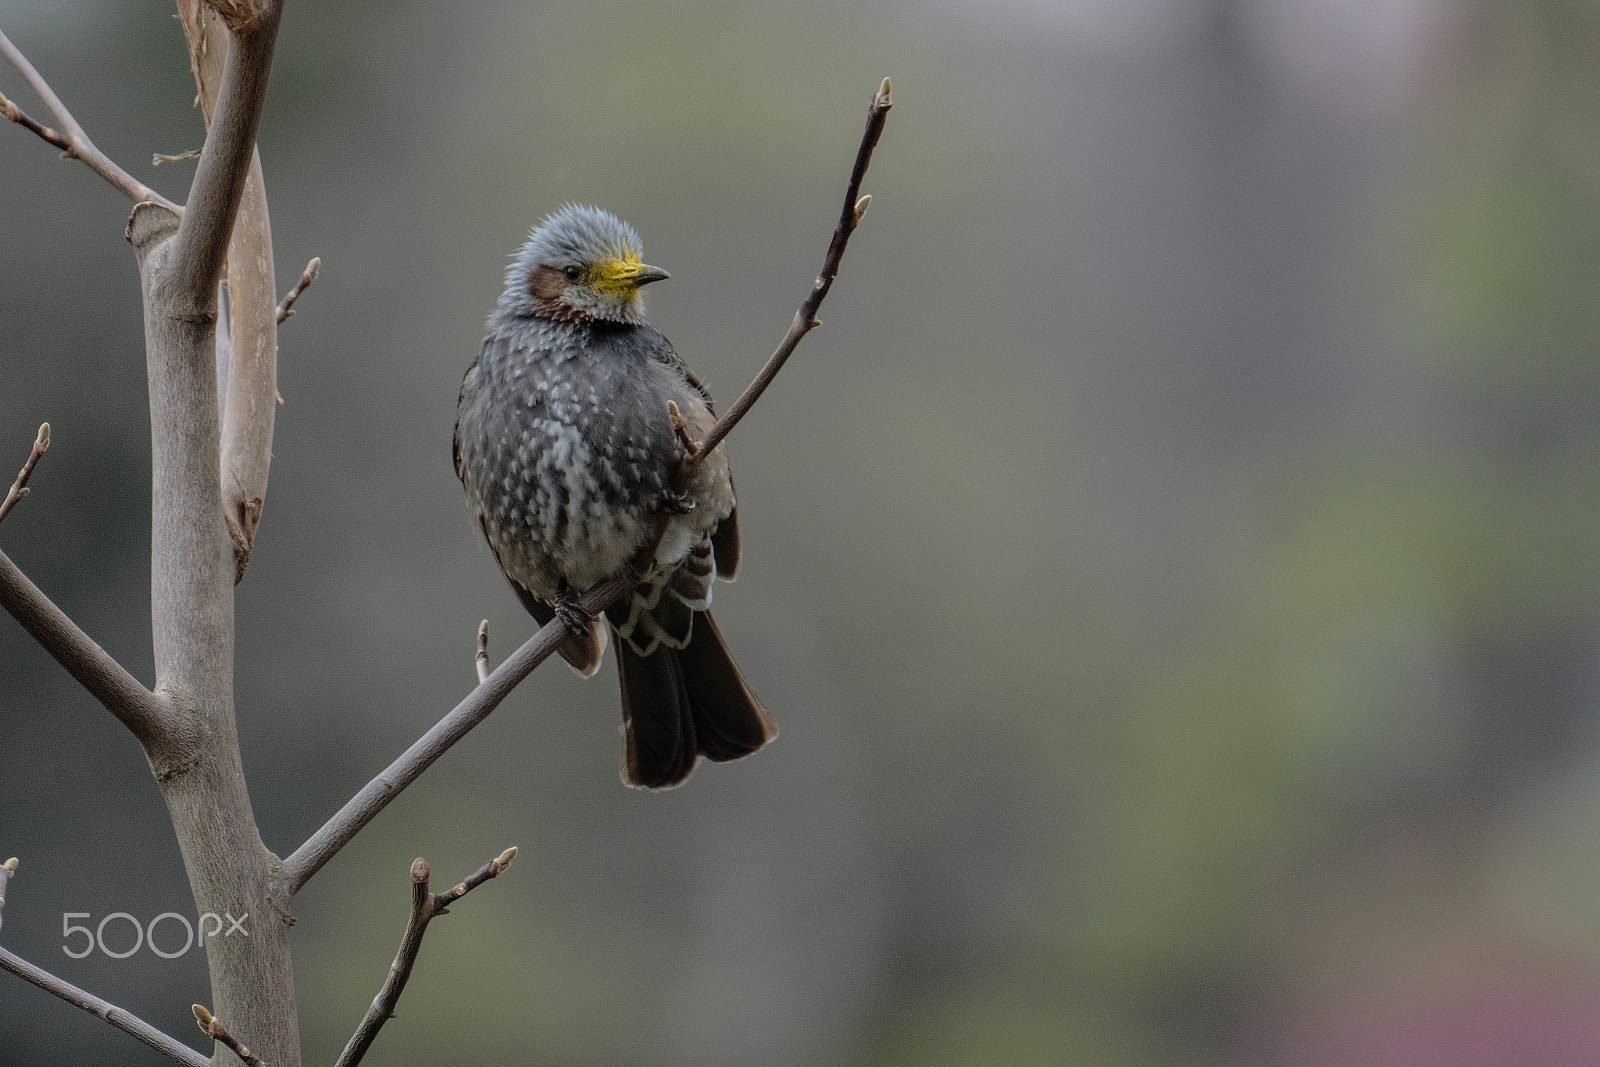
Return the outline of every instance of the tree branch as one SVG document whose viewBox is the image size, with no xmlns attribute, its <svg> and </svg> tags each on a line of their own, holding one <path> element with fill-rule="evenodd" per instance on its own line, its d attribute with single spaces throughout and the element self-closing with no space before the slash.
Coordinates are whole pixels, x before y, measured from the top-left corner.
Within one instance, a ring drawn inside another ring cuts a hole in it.
<svg viewBox="0 0 1600 1067">
<path fill-rule="evenodd" d="M 226 1029 L 203 1005 L 195 1004 L 191 1008 L 201 1032 L 226 1046 L 248 1067 L 266 1067 L 263 1061 Z"/>
<path fill-rule="evenodd" d="M 488 648 L 488 633 L 489 629 L 488 620 L 484 618 L 481 622 L 477 632 L 477 642 L 475 656 L 475 668 L 480 685 L 487 680 L 490 672 Z"/>
<path fill-rule="evenodd" d="M 816 315 L 838 272 L 847 243 L 870 203 L 870 196 L 860 196 L 860 189 L 874 149 L 882 134 L 891 103 L 889 78 L 885 78 L 871 102 L 868 119 L 849 182 L 842 212 L 828 249 L 822 269 L 815 280 L 811 291 L 801 305 L 785 337 L 751 384 L 718 421 L 697 448 L 686 457 L 685 470 L 691 470 L 724 439 L 757 401 L 806 334 L 820 324 Z"/>
<path fill-rule="evenodd" d="M 285 295 L 276 307 L 276 321 L 280 325 L 294 315 L 293 306 L 299 297 L 316 279 L 320 272 L 320 257 L 313 257 L 308 263 L 299 280 Z"/>
<path fill-rule="evenodd" d="M 210 0 L 230 25 L 220 84 L 185 211 L 177 233 L 171 270 L 175 299 L 196 313 L 214 315 L 215 286 L 220 274 L 251 167 L 257 129 L 264 102 L 281 11 L 281 0 L 258 0 L 253 4 Z"/>
<path fill-rule="evenodd" d="M 78 682 L 139 739 L 153 759 L 158 761 L 169 746 L 167 711 L 163 701 L 145 687 L 66 616 L 20 570 L 4 552 L 0 550 L 0 606 L 4 607 L 49 655 L 60 663 Z"/>
<path fill-rule="evenodd" d="M 16 975 L 46 991 L 99 1017 L 173 1059 L 190 1067 L 209 1067 L 209 1058 L 177 1041 L 135 1016 L 31 964 L 5 949 L 0 948 L 0 968 Z M 6 884 L 17 870 L 18 862 L 15 857 L 0 865 L 0 909 L 4 904 Z"/>
<path fill-rule="evenodd" d="M 3 925 L 3 909 L 5 902 L 5 892 L 8 881 L 14 876 L 19 864 L 19 860 L 15 856 L 0 864 L 0 925 Z"/>
<path fill-rule="evenodd" d="M 211 1059 L 160 1031 L 138 1017 L 31 964 L 5 949 L 0 947 L 0 968 L 14 974 L 46 991 L 99 1017 L 174 1060 L 190 1067 L 209 1067 Z"/>
<path fill-rule="evenodd" d="M 0 523 L 10 512 L 28 493 L 28 482 L 37 464 L 49 447 L 50 441 L 50 423 L 42 423 L 29 456 L 3 501 L 0 501 Z"/>
<path fill-rule="evenodd" d="M 288 900 L 279 877 L 279 863 L 260 839 L 242 766 L 234 710 L 234 581 L 237 569 L 224 516 L 217 352 L 218 289 L 237 210 L 243 200 L 270 69 L 281 3 L 238 1 L 222 11 L 231 31 L 213 115 L 181 220 L 153 204 L 136 205 L 128 226 L 142 282 L 152 447 L 151 609 L 156 691 L 176 709 L 175 717 L 189 728 L 183 763 L 159 779 L 198 911 L 244 910 L 262 919 L 249 938 L 213 938 L 206 951 L 211 1008 L 276 1067 L 299 1067 L 300 1053 L 288 935 Z M 275 326 L 276 297 L 268 284 L 260 303 Z"/>
<path fill-rule="evenodd" d="M 293 895 L 392 800 L 447 751 L 493 712 L 505 697 L 559 646 L 568 633 L 559 617 L 546 624 L 513 653 L 448 714 L 354 796 L 335 815 L 283 861 L 282 877 Z M 627 571 L 590 590 L 579 599 L 579 606 L 595 616 L 638 583 L 642 570 L 631 566 Z"/>
<path fill-rule="evenodd" d="M 235 555 L 235 584 L 242 580 L 249 561 L 266 494 L 278 393 L 276 383 L 277 326 L 280 321 L 270 221 L 259 152 L 252 146 L 245 181 L 227 249 L 227 317 L 218 324 L 228 351 L 221 436 L 222 508 Z M 230 35 L 224 15 L 196 0 L 179 0 L 179 16 L 188 44 L 197 93 L 208 132 L 214 122 L 230 49 Z"/>
<path fill-rule="evenodd" d="M 39 73 L 7 37 L 0 31 L 0 52 L 24 77 L 47 107 L 61 128 L 60 132 L 43 126 L 25 115 L 14 103 L 0 96 L 0 110 L 11 120 L 33 131 L 51 144 L 63 149 L 65 156 L 81 160 L 103 178 L 136 202 L 153 201 L 181 214 L 182 209 L 124 171 L 99 150 Z"/>
<path fill-rule="evenodd" d="M 394 1009 L 409 979 L 428 923 L 437 916 L 448 914 L 447 906 L 479 885 L 503 872 L 515 857 L 517 848 L 507 849 L 468 878 L 444 894 L 433 895 L 429 889 L 430 869 L 423 858 L 415 859 L 410 872 L 413 888 L 412 912 L 400 946 L 384 983 L 365 1016 L 339 1058 L 335 1067 L 354 1067 L 361 1062 L 385 1022 L 394 1016 Z"/>
</svg>

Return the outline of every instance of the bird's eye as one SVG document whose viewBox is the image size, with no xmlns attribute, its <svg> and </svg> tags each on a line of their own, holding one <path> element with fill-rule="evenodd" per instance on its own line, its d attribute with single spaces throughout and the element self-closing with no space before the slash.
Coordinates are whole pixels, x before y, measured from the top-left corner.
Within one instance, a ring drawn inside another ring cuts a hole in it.
<svg viewBox="0 0 1600 1067">
<path fill-rule="evenodd" d="M 563 273 L 567 279 L 574 281 L 578 280 L 582 273 L 581 268 L 573 264 L 563 268 Z"/>
</svg>

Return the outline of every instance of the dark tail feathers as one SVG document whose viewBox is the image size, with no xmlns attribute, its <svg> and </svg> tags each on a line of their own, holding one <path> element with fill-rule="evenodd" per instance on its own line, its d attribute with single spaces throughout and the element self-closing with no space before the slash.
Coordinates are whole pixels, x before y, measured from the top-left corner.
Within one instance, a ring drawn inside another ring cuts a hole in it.
<svg viewBox="0 0 1600 1067">
<path fill-rule="evenodd" d="M 622 779 L 628 786 L 659 789 L 678 785 L 690 774 L 699 755 L 714 761 L 732 760 L 752 753 L 777 736 L 777 724 L 740 674 L 709 612 L 699 612 L 694 619 L 691 640 L 681 651 L 662 646 L 649 656 L 639 656 L 624 639 L 616 641 L 621 688 L 625 741 Z"/>
</svg>

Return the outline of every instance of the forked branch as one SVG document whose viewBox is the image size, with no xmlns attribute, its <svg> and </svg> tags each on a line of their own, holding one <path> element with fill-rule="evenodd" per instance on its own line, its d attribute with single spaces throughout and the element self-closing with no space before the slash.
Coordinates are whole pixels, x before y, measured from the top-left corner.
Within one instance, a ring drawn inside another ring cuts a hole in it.
<svg viewBox="0 0 1600 1067">
<path fill-rule="evenodd" d="M 561 644 L 568 632 L 559 616 L 544 626 L 486 678 L 480 674 L 480 685 L 378 776 L 371 781 L 283 862 L 282 875 L 291 894 L 297 891 L 396 796 L 497 707 L 504 698 Z M 866 129 L 851 173 L 845 205 L 828 250 L 823 267 L 784 340 L 753 383 L 699 444 L 686 440 L 685 473 L 718 444 L 759 398 L 806 332 L 818 325 L 815 316 L 836 275 L 850 236 L 871 199 L 860 195 L 861 184 L 891 105 L 887 77 L 871 101 Z M 637 583 L 653 558 L 653 544 L 626 571 L 589 590 L 577 602 L 584 611 L 596 616 Z M 690 437 L 680 415 L 669 408 L 667 415 L 683 438 Z"/>
<path fill-rule="evenodd" d="M 96 147 L 86 133 L 27 58 L 4 34 L 0 31 L 0 52 L 18 70 L 44 103 L 59 126 L 59 130 L 44 126 L 26 115 L 15 103 L 0 95 L 0 110 L 10 120 L 29 129 L 52 145 L 62 149 L 66 157 L 80 159 L 100 176 L 136 202 L 153 201 L 181 214 L 182 209 L 127 173 Z"/>
<path fill-rule="evenodd" d="M 384 983 L 358 1028 L 336 1063 L 336 1067 L 354 1067 L 361 1062 L 385 1022 L 394 1016 L 394 1010 L 411 974 L 428 923 L 437 916 L 448 914 L 447 907 L 473 889 L 504 871 L 516 856 L 518 850 L 512 846 L 446 893 L 433 895 L 429 888 L 430 868 L 423 858 L 415 859 L 410 872 L 413 890 L 412 912 L 403 939 Z"/>
<path fill-rule="evenodd" d="M 469 695 L 350 800 L 295 851 L 283 860 L 282 875 L 291 894 L 295 893 L 391 801 L 478 724 L 488 717 L 513 689 L 558 648 L 569 632 L 559 617 L 546 624 L 484 679 Z M 634 567 L 583 594 L 578 603 L 583 610 L 595 616 L 638 583 L 643 569 Z"/>
</svg>

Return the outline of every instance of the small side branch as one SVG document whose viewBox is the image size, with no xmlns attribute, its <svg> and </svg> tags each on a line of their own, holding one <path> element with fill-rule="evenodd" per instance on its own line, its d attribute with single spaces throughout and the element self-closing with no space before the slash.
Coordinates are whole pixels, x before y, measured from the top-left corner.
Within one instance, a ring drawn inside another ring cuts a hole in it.
<svg viewBox="0 0 1600 1067">
<path fill-rule="evenodd" d="M 229 1048 L 248 1067 L 266 1067 L 266 1064 L 235 1037 L 201 1004 L 193 1004 L 192 1009 L 199 1027 L 203 1033 Z"/>
<path fill-rule="evenodd" d="M 429 888 L 430 868 L 421 857 L 412 863 L 410 874 L 413 890 L 412 912 L 399 949 L 384 983 L 358 1028 L 336 1063 L 336 1067 L 354 1067 L 361 1062 L 383 1025 L 394 1016 L 394 1010 L 411 974 L 428 923 L 437 916 L 448 914 L 447 906 L 479 885 L 503 872 L 515 857 L 517 848 L 507 849 L 468 878 L 443 894 L 432 894 Z"/>
<path fill-rule="evenodd" d="M 3 501 L 0 501 L 0 523 L 29 492 L 28 482 L 37 464 L 49 447 L 50 441 L 50 426 L 47 421 L 40 426 L 29 456 Z"/>
<path fill-rule="evenodd" d="M 44 990 L 99 1017 L 174 1060 L 190 1067 L 208 1067 L 210 1059 L 162 1032 L 132 1014 L 89 993 L 26 961 L 5 949 L 0 948 L 0 970 L 8 971 Z M 3 908 L 7 883 L 18 870 L 18 859 L 12 858 L 0 865 L 0 908 Z"/>
<path fill-rule="evenodd" d="M 59 131 L 44 126 L 25 115 L 13 102 L 0 97 L 0 108 L 9 119 L 31 130 L 51 144 L 62 149 L 66 157 L 79 159 L 112 185 L 136 202 L 152 201 L 181 214 L 182 209 L 127 173 L 96 147 L 82 128 L 39 73 L 8 38 L 0 31 L 0 52 L 23 76 L 46 106 L 60 127 Z"/>
<path fill-rule="evenodd" d="M 489 626 L 488 619 L 481 620 L 477 633 L 477 640 L 475 656 L 475 666 L 478 679 L 480 684 L 486 681 L 490 672 L 488 649 L 488 640 Z"/>
<path fill-rule="evenodd" d="M 5 117 L 31 131 L 47 142 L 66 152 L 71 152 L 71 142 L 51 128 L 40 123 L 27 114 L 11 100 L 0 94 L 0 111 Z"/>
<path fill-rule="evenodd" d="M 0 606 L 12 615 L 49 655 L 58 661 L 82 686 L 136 735 L 154 759 L 160 759 L 166 724 L 165 705 L 75 624 L 21 572 L 4 552 L 0 552 Z"/>
<path fill-rule="evenodd" d="M 299 297 L 316 279 L 320 271 L 320 257 L 313 257 L 308 263 L 299 280 L 285 295 L 277 305 L 276 316 L 277 323 L 281 324 L 294 315 L 293 306 Z"/>
<path fill-rule="evenodd" d="M 668 405 L 669 420 L 673 430 L 685 450 L 686 458 L 692 460 L 699 454 L 699 447 L 692 436 L 676 402 L 669 400 Z"/>
<path fill-rule="evenodd" d="M 385 806 L 484 719 L 488 717 L 510 692 L 559 647 L 569 634 L 566 625 L 559 616 L 551 620 L 502 663 L 448 714 L 362 789 L 304 843 L 283 861 L 282 874 L 291 895 L 299 890 L 329 860 L 364 828 Z M 583 611 L 596 615 L 637 584 L 643 569 L 637 565 L 585 593 L 577 603 Z"/>
<path fill-rule="evenodd" d="M 15 874 L 18 868 L 19 861 L 15 856 L 0 864 L 0 925 L 3 925 L 3 909 L 5 901 L 5 895 L 7 884 Z"/>
<path fill-rule="evenodd" d="M 690 469 L 720 444 L 760 397 L 806 334 L 821 323 L 816 316 L 836 277 L 849 239 L 870 204 L 870 196 L 861 196 L 860 189 L 874 150 L 882 134 L 891 103 L 889 78 L 885 78 L 871 102 L 868 119 L 849 182 L 843 208 L 822 267 L 783 340 L 752 383 L 718 421 L 689 459 L 685 469 Z"/>
</svg>

